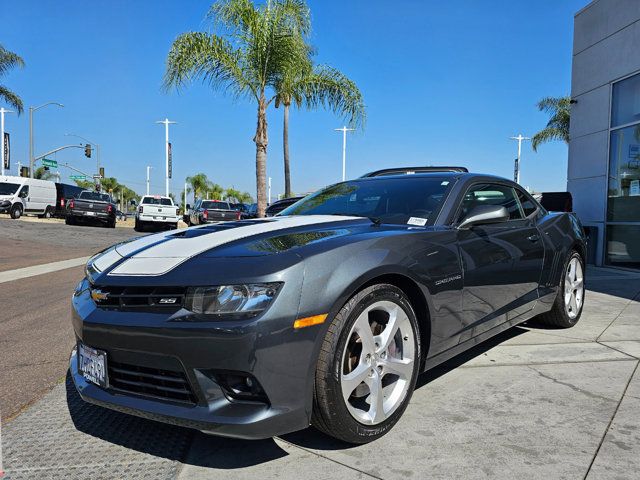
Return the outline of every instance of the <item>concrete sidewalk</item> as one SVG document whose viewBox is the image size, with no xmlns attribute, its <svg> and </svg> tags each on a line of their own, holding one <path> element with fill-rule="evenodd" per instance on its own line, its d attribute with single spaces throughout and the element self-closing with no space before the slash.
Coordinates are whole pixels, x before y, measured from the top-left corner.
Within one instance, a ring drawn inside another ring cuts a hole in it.
<svg viewBox="0 0 640 480">
<path fill-rule="evenodd" d="M 585 311 L 577 327 L 565 331 L 526 325 L 511 330 L 419 378 L 419 385 L 404 416 L 389 434 L 372 444 L 354 447 L 339 443 L 311 429 L 279 438 L 255 442 L 222 439 L 125 415 L 82 403 L 69 381 L 59 385 L 34 405 L 2 428 L 5 478 L 228 478 L 311 478 L 315 480 L 342 478 L 445 478 L 638 479 L 640 468 L 640 274 L 604 269 L 589 269 Z"/>
</svg>

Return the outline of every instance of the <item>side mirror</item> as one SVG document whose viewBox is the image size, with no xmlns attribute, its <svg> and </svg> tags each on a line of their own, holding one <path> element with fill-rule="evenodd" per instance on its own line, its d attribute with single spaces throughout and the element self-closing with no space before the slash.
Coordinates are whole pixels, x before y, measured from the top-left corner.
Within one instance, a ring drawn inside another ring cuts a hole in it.
<svg viewBox="0 0 640 480">
<path fill-rule="evenodd" d="M 509 214 L 504 206 L 496 205 L 480 205 L 471 210 L 458 226 L 459 229 L 464 229 L 476 225 L 481 225 L 498 223 L 507 221 L 509 218 Z"/>
</svg>

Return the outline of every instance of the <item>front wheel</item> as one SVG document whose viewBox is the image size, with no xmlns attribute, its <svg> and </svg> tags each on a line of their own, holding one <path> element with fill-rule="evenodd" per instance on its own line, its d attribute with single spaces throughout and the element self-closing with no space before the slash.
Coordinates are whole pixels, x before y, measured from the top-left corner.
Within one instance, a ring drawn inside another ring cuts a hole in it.
<svg viewBox="0 0 640 480">
<path fill-rule="evenodd" d="M 536 320 L 543 324 L 561 328 L 569 328 L 574 326 L 580 318 L 583 309 L 585 293 L 584 278 L 584 261 L 581 255 L 577 251 L 572 251 L 565 263 L 560 281 L 558 294 L 551 310 L 538 316 Z"/>
<path fill-rule="evenodd" d="M 349 300 L 336 315 L 329 327 L 322 345 L 316 370 L 312 424 L 325 433 L 346 442 L 360 444 L 372 441 L 387 433 L 397 422 L 408 405 L 414 389 L 420 362 L 420 333 L 414 311 L 404 292 L 393 285 L 379 284 L 364 289 Z"/>
<path fill-rule="evenodd" d="M 22 206 L 19 204 L 14 204 L 11 209 L 10 211 L 10 215 L 12 219 L 18 219 L 21 217 L 22 213 Z"/>
</svg>

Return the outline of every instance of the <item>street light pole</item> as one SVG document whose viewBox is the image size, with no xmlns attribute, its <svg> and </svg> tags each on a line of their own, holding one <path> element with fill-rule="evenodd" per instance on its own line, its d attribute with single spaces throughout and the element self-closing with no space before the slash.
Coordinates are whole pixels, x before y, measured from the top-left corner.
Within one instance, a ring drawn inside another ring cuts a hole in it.
<svg viewBox="0 0 640 480">
<path fill-rule="evenodd" d="M 151 166 L 147 166 L 146 169 L 147 173 L 146 180 L 146 194 L 149 195 L 150 193 L 150 169 L 152 168 Z"/>
<path fill-rule="evenodd" d="M 5 161 L 5 156 L 4 158 L 5 151 L 4 140 L 5 134 L 4 136 L 5 126 L 5 113 L 13 113 L 12 111 L 4 109 L 5 108 L 0 108 L 0 161 L 1 175 L 5 176 L 5 166 L 4 168 Z"/>
<path fill-rule="evenodd" d="M 38 110 L 49 105 L 55 105 L 60 107 L 64 107 L 64 105 L 60 103 L 56 102 L 48 102 L 36 107 L 29 107 L 29 146 L 30 174 L 30 178 L 34 178 L 34 149 L 33 126 L 33 113 Z"/>
<path fill-rule="evenodd" d="M 517 134 L 519 135 L 515 137 L 511 137 L 509 138 L 518 141 L 518 151 L 517 156 L 514 167 L 514 181 L 519 184 L 520 178 L 520 171 L 521 149 L 522 141 L 526 140 L 530 140 L 530 137 L 526 137 L 521 134 Z"/>
<path fill-rule="evenodd" d="M 165 196 L 169 196 L 169 124 L 175 124 L 178 122 L 172 121 L 167 118 L 162 121 L 156 121 L 157 124 L 165 124 L 165 167 L 166 174 L 165 179 L 166 189 Z"/>
<path fill-rule="evenodd" d="M 344 126 L 341 128 L 333 129 L 336 131 L 340 131 L 343 133 L 343 137 L 342 160 L 342 181 L 346 181 L 346 135 L 348 131 L 353 131 L 356 129 L 350 128 L 346 128 L 348 127 Z"/>
</svg>

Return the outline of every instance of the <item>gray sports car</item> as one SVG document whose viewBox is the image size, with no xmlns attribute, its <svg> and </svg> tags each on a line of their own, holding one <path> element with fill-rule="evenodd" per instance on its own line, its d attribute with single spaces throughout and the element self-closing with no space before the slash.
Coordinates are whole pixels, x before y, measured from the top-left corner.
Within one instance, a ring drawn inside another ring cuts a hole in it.
<svg viewBox="0 0 640 480">
<path fill-rule="evenodd" d="M 533 317 L 554 327 L 571 327 L 579 320 L 584 302 L 585 239 L 582 227 L 574 214 L 548 212 L 517 184 L 501 178 L 455 171 L 372 176 L 335 184 L 309 196 L 272 218 L 225 222 L 147 236 L 112 247 L 91 258 L 72 298 L 72 314 L 77 343 L 70 360 L 71 374 L 82 399 L 98 405 L 215 434 L 244 438 L 264 438 L 306 428 L 311 424 L 330 435 L 351 443 L 365 443 L 386 434 L 399 419 L 409 403 L 418 374 L 491 337 Z"/>
</svg>

